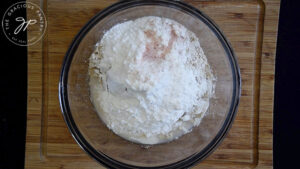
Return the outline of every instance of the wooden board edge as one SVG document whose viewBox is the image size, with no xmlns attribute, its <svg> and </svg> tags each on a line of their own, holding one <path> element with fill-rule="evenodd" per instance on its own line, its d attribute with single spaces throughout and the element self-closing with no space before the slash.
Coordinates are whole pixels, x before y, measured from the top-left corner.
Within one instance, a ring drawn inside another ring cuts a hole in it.
<svg viewBox="0 0 300 169">
<path fill-rule="evenodd" d="M 262 3 L 264 3 L 265 9 L 265 13 L 263 33 L 262 58 L 261 56 L 261 77 L 260 81 L 259 116 L 258 152 L 258 164 L 257 168 L 273 168 L 273 109 L 274 87 L 275 65 L 277 34 L 279 16 L 280 0 L 263 0 Z"/>
</svg>

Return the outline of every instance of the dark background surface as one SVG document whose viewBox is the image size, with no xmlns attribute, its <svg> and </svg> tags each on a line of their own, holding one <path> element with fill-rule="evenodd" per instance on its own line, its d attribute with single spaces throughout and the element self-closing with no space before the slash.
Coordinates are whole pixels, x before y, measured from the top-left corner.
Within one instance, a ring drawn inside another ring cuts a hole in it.
<svg viewBox="0 0 300 169">
<path fill-rule="evenodd" d="M 273 144 L 274 152 L 274 169 L 290 169 L 299 168 L 300 156 L 300 92 L 300 37 L 300 0 L 281 0 L 281 6 L 279 24 L 279 30 L 277 44 L 277 49 L 275 77 L 274 115 L 274 140 Z"/>
<path fill-rule="evenodd" d="M 0 140 L 0 169 L 15 169 L 24 168 L 25 141 L 26 125 L 26 114 L 27 92 L 27 48 L 15 45 L 6 38 L 2 30 L 2 24 L 1 23 L 0 37 L 1 41 L 0 68 Z M 20 0 L 1 0 L 1 8 L 0 17 L 2 22 L 2 18 L 7 8 L 16 2 L 20 2 Z M 25 12 L 21 14 L 26 19 L 26 14 Z M 22 36 L 27 36 L 23 32 Z"/>
<path fill-rule="evenodd" d="M 279 169 L 298 168 L 300 148 L 300 72 L 300 1 L 296 0 L 282 0 L 280 14 L 276 62 L 274 108 L 274 168 Z M 0 71 L 1 84 L 0 93 L 0 101 L 1 105 L 0 110 L 0 169 L 15 169 L 24 168 L 25 143 L 26 123 L 27 84 L 27 48 L 15 45 L 8 41 L 1 30 L 0 33 L 1 44 Z M 3 0 L 1 3 L 1 18 L 8 7 L 19 0 Z"/>
</svg>

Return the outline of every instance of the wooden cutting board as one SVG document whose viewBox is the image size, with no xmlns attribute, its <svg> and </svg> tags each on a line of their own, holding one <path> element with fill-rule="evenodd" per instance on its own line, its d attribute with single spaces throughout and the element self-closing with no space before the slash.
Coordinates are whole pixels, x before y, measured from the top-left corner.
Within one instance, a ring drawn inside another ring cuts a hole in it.
<svg viewBox="0 0 300 169">
<path fill-rule="evenodd" d="M 186 0 L 186 2 L 195 6 L 212 18 L 221 29 L 232 45 L 237 56 L 241 71 L 242 79 L 242 94 L 239 109 L 233 125 L 227 136 L 215 152 L 194 168 L 273 168 L 273 150 L 272 146 L 273 132 L 273 104 L 274 72 L 278 17 L 280 0 L 229 0 L 225 1 L 197 0 Z M 48 27 L 43 40 L 36 44 L 28 47 L 28 100 L 27 127 L 25 168 L 32 169 L 51 168 L 86 169 L 103 167 L 86 154 L 76 143 L 69 132 L 65 123 L 59 106 L 58 95 L 58 81 L 63 58 L 72 40 L 82 26 L 93 16 L 117 0 L 46 0 L 42 1 L 36 0 L 29 1 L 41 5 L 47 17 Z M 27 37 L 31 36 L 30 30 Z"/>
</svg>

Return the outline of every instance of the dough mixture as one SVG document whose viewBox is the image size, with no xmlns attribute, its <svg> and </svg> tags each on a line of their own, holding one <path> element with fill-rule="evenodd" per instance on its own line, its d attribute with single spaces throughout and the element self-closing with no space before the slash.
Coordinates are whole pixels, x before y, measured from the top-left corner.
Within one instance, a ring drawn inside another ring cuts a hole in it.
<svg viewBox="0 0 300 169">
<path fill-rule="evenodd" d="M 115 25 L 105 33 L 100 42 L 96 44 L 96 48 L 94 52 L 90 57 L 89 67 L 91 99 L 102 121 L 116 134 L 128 140 L 143 144 L 154 144 L 161 143 L 173 140 L 191 131 L 194 126 L 198 126 L 202 118 L 209 106 L 209 100 L 212 96 L 214 92 L 213 82 L 214 78 L 206 57 L 200 45 L 199 40 L 195 34 L 174 20 L 159 17 L 147 16 Z"/>
</svg>

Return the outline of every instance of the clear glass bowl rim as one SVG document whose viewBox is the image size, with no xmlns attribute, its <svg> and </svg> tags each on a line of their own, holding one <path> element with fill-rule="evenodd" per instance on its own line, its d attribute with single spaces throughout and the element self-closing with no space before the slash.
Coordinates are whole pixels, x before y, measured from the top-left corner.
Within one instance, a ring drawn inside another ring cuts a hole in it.
<svg viewBox="0 0 300 169">
<path fill-rule="evenodd" d="M 215 150 L 221 141 L 223 140 L 231 126 L 236 115 L 241 93 L 241 79 L 240 70 L 235 55 L 231 46 L 223 34 L 214 22 L 206 15 L 198 9 L 181 1 L 159 0 L 133 0 L 131 1 L 120 1 L 104 9 L 97 14 L 89 21 L 83 27 L 75 37 L 66 54 L 62 66 L 59 84 L 59 100 L 62 113 L 69 130 L 75 140 L 82 149 L 99 163 L 109 168 L 121 168 L 125 169 L 134 168 L 158 168 L 162 169 L 181 168 L 187 168 L 192 166 L 206 158 L 211 153 Z M 222 127 L 214 138 L 202 151 L 192 155 L 184 160 L 168 165 L 155 167 L 146 167 L 134 166 L 120 162 L 94 149 L 85 139 L 78 129 L 73 118 L 69 105 L 68 96 L 68 90 L 67 86 L 69 69 L 75 52 L 84 36 L 89 32 L 89 30 L 101 20 L 110 14 L 116 12 L 129 8 L 144 5 L 158 5 L 178 9 L 190 14 L 198 18 L 208 26 L 215 34 L 222 44 L 230 62 L 233 78 L 233 91 L 231 105 L 227 116 Z"/>
</svg>

